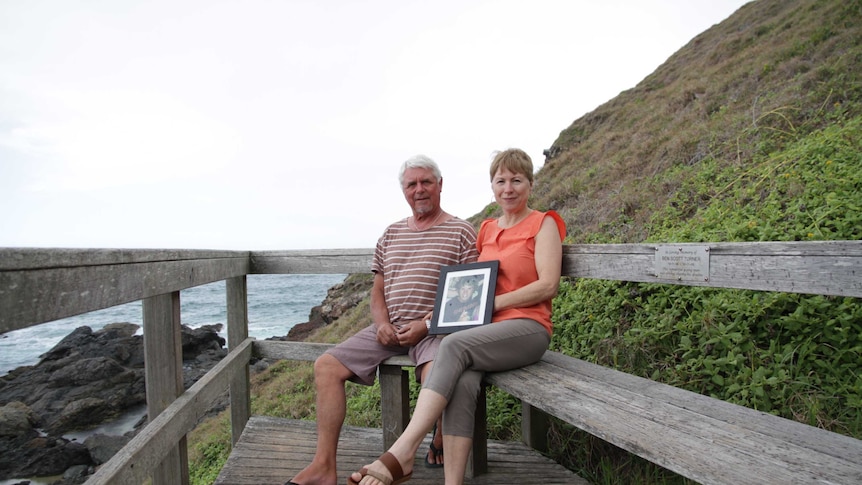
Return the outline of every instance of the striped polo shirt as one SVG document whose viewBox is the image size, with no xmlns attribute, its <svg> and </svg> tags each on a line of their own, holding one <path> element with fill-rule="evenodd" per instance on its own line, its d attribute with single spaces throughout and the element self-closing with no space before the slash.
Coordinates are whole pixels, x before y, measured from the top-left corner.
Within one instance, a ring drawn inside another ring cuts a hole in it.
<svg viewBox="0 0 862 485">
<path fill-rule="evenodd" d="M 455 216 L 447 221 L 422 231 L 415 231 L 409 228 L 406 218 L 390 225 L 378 240 L 372 265 L 372 272 L 383 275 L 384 295 L 391 323 L 421 319 L 433 310 L 441 266 L 471 263 L 476 261 L 478 254 L 476 247 L 476 232 L 471 224 Z"/>
</svg>

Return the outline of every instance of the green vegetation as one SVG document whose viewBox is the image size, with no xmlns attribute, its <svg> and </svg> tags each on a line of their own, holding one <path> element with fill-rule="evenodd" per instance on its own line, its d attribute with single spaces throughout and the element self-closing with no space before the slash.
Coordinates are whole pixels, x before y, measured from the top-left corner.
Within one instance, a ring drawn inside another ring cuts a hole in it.
<svg viewBox="0 0 862 485">
<path fill-rule="evenodd" d="M 862 0 L 791 1 L 757 0 L 694 39 L 638 85 L 592 111 L 561 132 L 537 178 L 532 207 L 557 210 L 569 225 L 568 243 L 862 240 Z M 862 306 L 859 299 L 586 280 L 564 281 L 554 305 L 555 334 L 552 349 L 592 362 L 862 439 Z M 690 483 L 683 479 L 563 423 L 554 422 L 550 439 L 555 459 L 594 483 Z M 255 378 L 253 412 L 314 420 L 313 385 L 309 365 L 279 363 Z M 195 483 L 209 483 L 228 453 L 225 417 L 218 424 L 202 426 L 189 440 Z M 489 434 L 498 440 L 519 438 L 519 403 L 494 389 L 489 394 Z M 379 391 L 350 385 L 349 424 L 379 426 Z M 336 342 L 368 322 L 367 301 L 313 340 Z M 498 212 L 492 204 L 470 219 L 475 223 Z"/>
<path fill-rule="evenodd" d="M 551 347 L 566 354 L 689 390 L 862 439 L 862 307 L 858 299 L 589 280 L 565 281 L 553 308 L 556 333 Z M 855 117 L 812 132 L 792 142 L 781 152 L 757 155 L 743 172 L 705 159 L 650 224 L 651 241 L 717 241 L 860 240 L 862 223 L 862 117 Z M 648 473 L 640 483 L 675 483 L 669 474 L 560 424 L 557 431 L 566 437 L 554 458 L 599 483 L 608 480 L 608 471 L 620 466 L 626 474 L 611 473 L 610 478 Z M 614 455 L 625 464 L 639 463 L 635 470 L 608 459 Z M 680 213 L 697 206 L 685 222 L 680 223 Z M 604 451 L 585 456 L 585 449 Z"/>
</svg>

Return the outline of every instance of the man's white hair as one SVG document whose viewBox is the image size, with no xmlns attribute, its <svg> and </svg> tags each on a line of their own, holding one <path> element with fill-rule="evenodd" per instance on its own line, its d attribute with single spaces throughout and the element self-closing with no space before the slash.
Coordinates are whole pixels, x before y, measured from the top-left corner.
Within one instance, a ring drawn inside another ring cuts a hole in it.
<svg viewBox="0 0 862 485">
<path fill-rule="evenodd" d="M 438 182 L 442 179 L 442 175 L 437 163 L 427 156 L 419 154 L 421 155 L 415 155 L 404 162 L 401 167 L 398 176 L 399 184 L 403 185 L 404 181 L 404 174 L 408 169 L 415 168 L 430 169 Z"/>
</svg>

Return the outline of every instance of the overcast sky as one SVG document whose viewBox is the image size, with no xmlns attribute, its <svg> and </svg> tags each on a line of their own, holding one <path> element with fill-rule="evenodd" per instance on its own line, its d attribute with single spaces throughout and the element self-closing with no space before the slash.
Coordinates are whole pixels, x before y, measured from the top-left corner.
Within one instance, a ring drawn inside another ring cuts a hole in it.
<svg viewBox="0 0 862 485">
<path fill-rule="evenodd" d="M 493 201 L 487 171 L 493 151 L 517 146 L 529 152 L 538 171 L 544 161 L 543 151 L 575 120 L 639 82 L 696 35 L 727 18 L 747 0 L 530 0 L 336 1 L 322 0 L 166 1 L 0 0 L 0 246 L 130 248 L 283 249 L 372 247 L 387 224 L 410 214 L 397 182 L 397 169 L 404 160 L 419 152 L 435 159 L 443 170 L 443 208 L 466 219 Z"/>
</svg>

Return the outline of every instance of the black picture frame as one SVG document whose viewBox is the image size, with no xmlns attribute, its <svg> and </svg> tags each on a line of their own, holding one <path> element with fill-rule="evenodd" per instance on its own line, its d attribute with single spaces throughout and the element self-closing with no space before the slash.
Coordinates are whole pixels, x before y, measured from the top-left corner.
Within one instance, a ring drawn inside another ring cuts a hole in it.
<svg viewBox="0 0 862 485">
<path fill-rule="evenodd" d="M 466 264 L 445 266 L 441 268 L 429 334 L 446 334 L 490 323 L 493 312 L 493 306 L 499 262 L 495 260 Z M 473 291 L 467 296 L 468 288 L 472 283 Z"/>
</svg>

